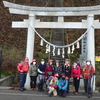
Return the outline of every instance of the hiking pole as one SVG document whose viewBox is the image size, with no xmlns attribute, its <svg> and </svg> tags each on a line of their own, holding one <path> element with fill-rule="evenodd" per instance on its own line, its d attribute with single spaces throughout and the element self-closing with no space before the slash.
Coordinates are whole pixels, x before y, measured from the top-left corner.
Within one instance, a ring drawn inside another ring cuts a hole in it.
<svg viewBox="0 0 100 100">
<path fill-rule="evenodd" d="M 91 99 L 93 94 L 93 90 L 94 80 L 94 74 L 92 77 L 92 83 L 91 94 Z"/>
<path fill-rule="evenodd" d="M 94 75 L 96 75 L 96 73 L 93 73 L 92 76 L 92 82 L 91 93 L 91 99 L 93 94 L 93 90 L 94 80 Z"/>
<path fill-rule="evenodd" d="M 91 81 L 92 83 L 92 78 L 93 77 L 87 79 L 87 96 L 90 100 L 91 99 L 91 95 L 92 87 Z"/>
<path fill-rule="evenodd" d="M 89 97 L 90 99 L 91 100 L 92 99 L 93 91 L 94 79 L 95 72 L 93 75 L 91 72 L 92 77 L 91 78 L 91 94 L 90 92 L 91 96 Z"/>
</svg>

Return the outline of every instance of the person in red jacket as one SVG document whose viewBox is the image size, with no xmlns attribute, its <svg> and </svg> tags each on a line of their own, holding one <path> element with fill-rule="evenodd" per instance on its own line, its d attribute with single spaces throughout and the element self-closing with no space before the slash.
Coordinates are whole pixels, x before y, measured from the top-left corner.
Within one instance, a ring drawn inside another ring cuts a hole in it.
<svg viewBox="0 0 100 100">
<path fill-rule="evenodd" d="M 52 63 L 53 63 L 53 60 L 51 58 L 46 65 L 45 72 L 46 77 L 47 75 L 47 79 L 48 77 L 53 75 L 53 67 L 54 67 Z"/>
<path fill-rule="evenodd" d="M 78 94 L 79 85 L 80 81 L 80 76 L 81 72 L 80 67 L 77 62 L 78 61 L 74 61 L 74 63 L 71 70 L 71 77 L 73 77 L 74 84 L 75 90 L 74 94 Z"/>
<path fill-rule="evenodd" d="M 28 58 L 26 57 L 24 62 L 20 63 L 17 67 L 17 68 L 20 73 L 20 91 L 24 91 L 25 90 L 24 85 L 26 81 L 26 76 L 29 69 L 29 67 Z"/>
<path fill-rule="evenodd" d="M 85 94 L 87 94 L 89 98 L 92 96 L 92 92 L 91 94 L 92 90 L 92 88 L 91 84 L 92 86 L 91 82 L 92 76 L 95 75 L 95 71 L 93 66 L 92 65 L 90 60 L 87 60 L 85 65 L 82 66 L 82 75 L 84 80 L 84 84 Z"/>
<path fill-rule="evenodd" d="M 53 64 L 53 60 L 51 59 L 49 59 L 47 65 L 46 63 L 45 74 L 45 81 L 47 81 L 50 76 L 53 76 L 53 66 L 54 68 Z M 46 84 L 46 86 L 47 91 L 48 89 Z"/>
</svg>

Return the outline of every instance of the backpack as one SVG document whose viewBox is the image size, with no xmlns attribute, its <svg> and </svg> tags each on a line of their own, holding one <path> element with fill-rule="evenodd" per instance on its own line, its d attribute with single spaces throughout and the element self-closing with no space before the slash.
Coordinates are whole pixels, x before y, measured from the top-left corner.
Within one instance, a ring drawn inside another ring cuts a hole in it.
<svg viewBox="0 0 100 100">
<path fill-rule="evenodd" d="M 46 82 L 46 85 L 49 85 L 51 79 L 53 79 L 53 76 L 50 76 Z"/>
</svg>

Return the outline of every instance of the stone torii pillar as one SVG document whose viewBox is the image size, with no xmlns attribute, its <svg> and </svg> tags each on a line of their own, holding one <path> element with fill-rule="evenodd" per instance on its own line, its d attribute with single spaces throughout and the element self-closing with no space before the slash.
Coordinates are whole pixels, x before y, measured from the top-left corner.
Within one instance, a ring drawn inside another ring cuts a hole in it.
<svg viewBox="0 0 100 100">
<path fill-rule="evenodd" d="M 34 52 L 34 43 L 35 37 L 35 33 L 33 29 L 34 29 L 35 21 L 35 15 L 33 14 L 29 14 L 29 23 L 28 28 L 27 41 L 26 53 L 26 57 L 30 58 L 29 59 L 29 65 L 31 61 L 32 61 L 34 53 L 33 50 Z M 26 89 L 30 89 L 30 81 L 29 72 L 27 75 L 25 86 Z"/>
<path fill-rule="evenodd" d="M 94 38 L 95 40 L 94 35 L 94 15 L 93 14 L 89 14 L 87 17 L 87 21 L 88 25 L 87 24 L 88 28 L 89 29 L 92 25 L 92 28 L 88 31 L 87 36 L 87 47 L 88 45 L 87 50 L 87 59 L 90 60 L 91 60 L 92 65 L 95 66 L 95 42 Z M 95 90 L 95 77 L 94 80 L 93 90 Z M 95 70 L 95 67 L 94 68 Z"/>
<path fill-rule="evenodd" d="M 27 44 L 26 53 L 26 57 L 29 57 L 29 62 L 31 62 L 33 58 L 34 52 L 33 53 L 34 49 L 34 40 L 35 34 L 34 30 L 35 24 L 35 15 L 33 14 L 29 14 L 29 22 L 28 29 L 27 40 Z"/>
<path fill-rule="evenodd" d="M 87 47 L 88 45 L 87 52 L 87 59 L 91 60 L 93 67 L 95 65 L 95 61 L 94 63 L 95 59 L 95 53 L 94 55 L 95 50 L 95 46 L 94 43 L 95 45 L 94 38 L 94 15 L 93 14 L 89 14 L 87 17 L 88 29 L 92 26 L 92 28 L 88 31 L 87 36 Z"/>
</svg>

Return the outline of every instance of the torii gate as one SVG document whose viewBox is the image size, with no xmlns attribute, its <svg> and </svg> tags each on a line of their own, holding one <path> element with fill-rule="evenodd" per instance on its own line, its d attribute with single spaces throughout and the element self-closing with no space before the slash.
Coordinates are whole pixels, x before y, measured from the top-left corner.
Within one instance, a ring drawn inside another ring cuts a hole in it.
<svg viewBox="0 0 100 100">
<path fill-rule="evenodd" d="M 3 1 L 4 5 L 4 6 L 9 8 L 10 13 L 14 14 L 27 15 L 29 16 L 29 19 L 23 19 L 25 20 L 21 22 L 15 21 L 17 22 L 12 22 L 12 27 L 15 28 L 28 28 L 27 40 L 26 57 L 30 58 L 29 59 L 29 62 L 31 62 L 33 58 L 34 46 L 34 38 L 35 34 L 33 29 L 38 28 L 59 28 L 68 29 L 66 28 L 73 29 L 89 29 L 92 25 L 92 28 L 88 31 L 87 38 L 87 59 L 91 60 L 94 67 L 95 67 L 95 48 L 94 33 L 94 29 L 100 29 L 100 24 L 99 20 L 94 20 L 94 15 L 100 15 L 100 5 L 98 6 L 81 7 L 35 7 L 20 5 Z M 64 22 L 64 16 L 87 16 L 87 20 L 82 20 L 82 22 Z M 58 16 L 58 22 L 40 22 L 40 20 L 35 19 L 35 16 Z M 26 83 L 26 88 L 29 88 L 29 84 L 28 79 Z M 94 90 L 95 88 L 95 83 L 94 85 Z"/>
</svg>

